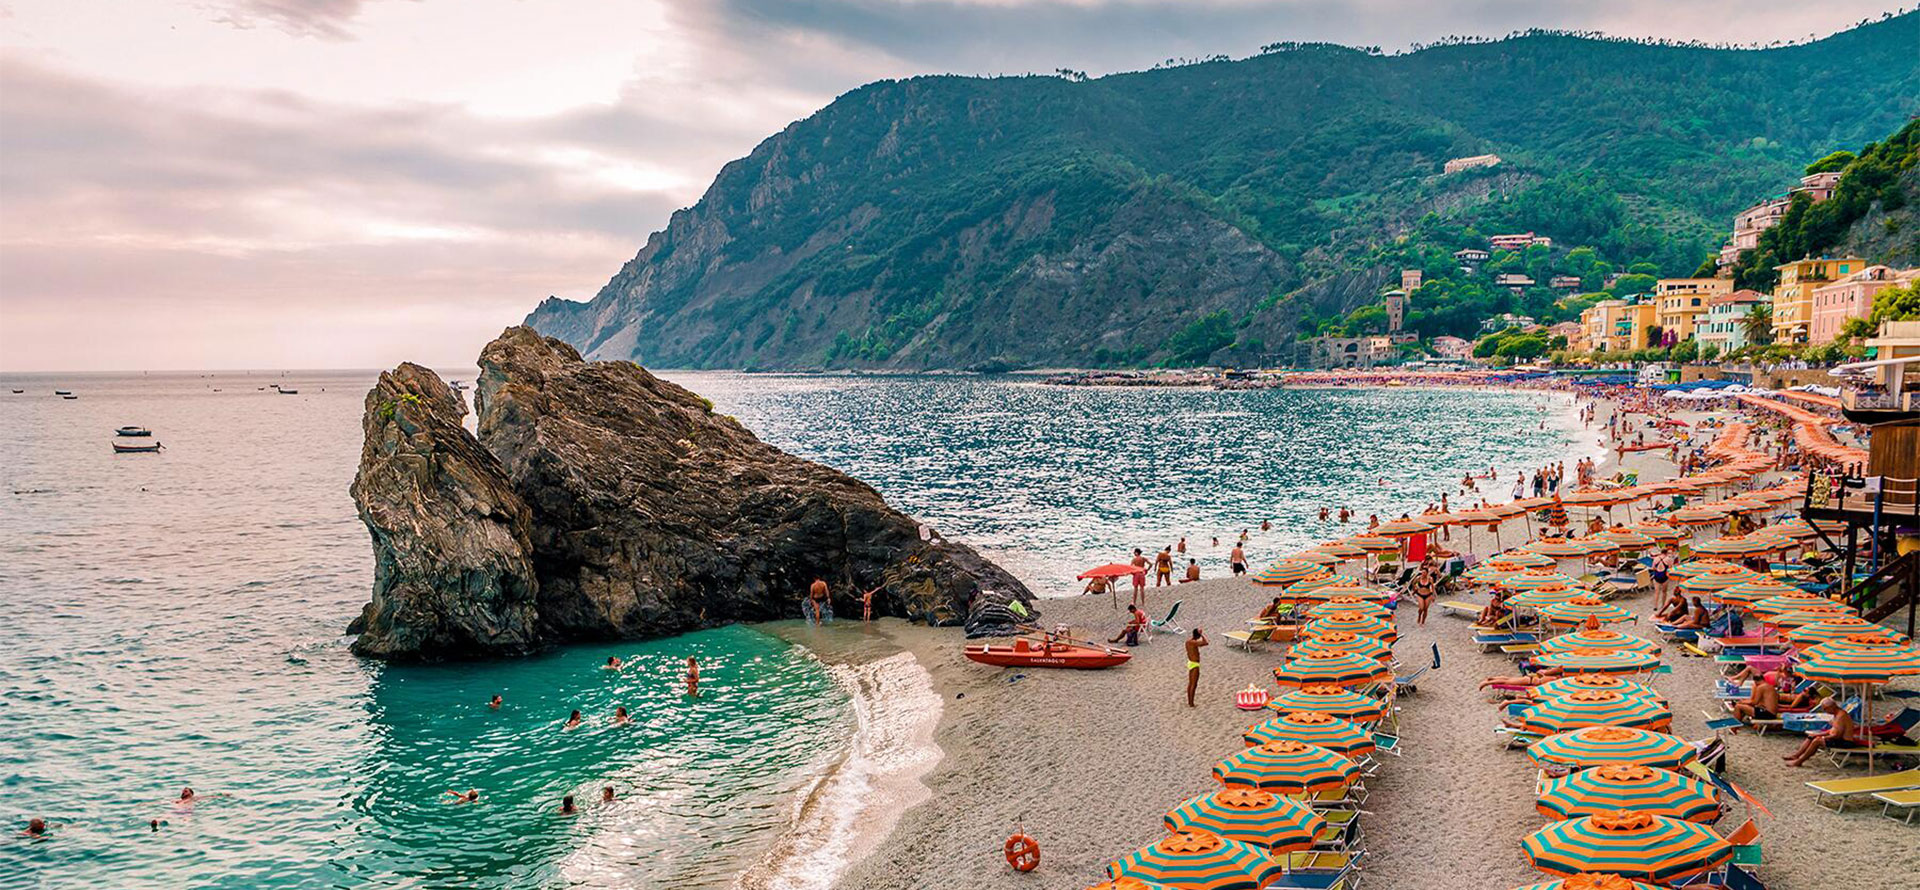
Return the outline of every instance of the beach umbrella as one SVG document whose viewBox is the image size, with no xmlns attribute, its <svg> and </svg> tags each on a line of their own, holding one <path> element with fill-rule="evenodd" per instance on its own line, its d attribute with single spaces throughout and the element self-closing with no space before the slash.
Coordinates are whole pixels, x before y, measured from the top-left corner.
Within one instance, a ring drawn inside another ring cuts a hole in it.
<svg viewBox="0 0 1920 890">
<path fill-rule="evenodd" d="M 1703 571 L 1695 573 L 1679 582 L 1678 588 L 1681 592 L 1691 595 L 1710 595 L 1718 591 L 1742 584 L 1764 579 L 1766 576 L 1740 566 L 1727 563 L 1723 563 Z"/>
<path fill-rule="evenodd" d="M 1125 564 L 1107 564 L 1085 571 L 1076 577 L 1080 580 L 1086 580 L 1094 578 L 1116 578 L 1139 574 L 1144 575 L 1146 568 Z"/>
<path fill-rule="evenodd" d="M 1507 597 L 1506 601 L 1509 605 L 1530 607 L 1538 609 L 1547 605 L 1566 602 L 1591 595 L 1585 588 L 1570 587 L 1560 584 L 1554 584 L 1520 591 Z"/>
<path fill-rule="evenodd" d="M 1514 569 L 1537 568 L 1554 568 L 1558 563 L 1553 558 L 1525 550 L 1515 549 L 1502 552 L 1488 559 L 1488 563 L 1498 566 L 1510 566 Z"/>
<path fill-rule="evenodd" d="M 1284 689 L 1316 685 L 1354 686 L 1383 682 L 1392 678 L 1392 670 L 1375 658 L 1344 650 L 1319 650 L 1294 657 L 1283 666 L 1272 671 L 1278 685 Z"/>
<path fill-rule="evenodd" d="M 1377 617 L 1360 615 L 1336 615 L 1312 620 L 1303 626 L 1300 632 L 1302 636 L 1309 637 L 1325 633 L 1346 632 L 1376 637 L 1389 644 L 1397 640 L 1397 632 L 1392 624 Z"/>
<path fill-rule="evenodd" d="M 1389 661 L 1393 658 L 1392 648 L 1375 637 L 1341 631 L 1336 631 L 1309 637 L 1292 646 L 1289 654 L 1294 657 L 1330 652 L 1347 652 L 1378 660 Z"/>
<path fill-rule="evenodd" d="M 1472 584 L 1487 585 L 1495 584 L 1507 575 L 1520 571 L 1520 567 L 1487 562 L 1475 566 L 1461 573 L 1459 577 L 1463 580 Z"/>
<path fill-rule="evenodd" d="M 1367 557 L 1367 551 L 1344 541 L 1331 541 L 1315 546 L 1314 550 L 1329 553 L 1339 557 L 1344 560 L 1361 559 Z"/>
<path fill-rule="evenodd" d="M 1522 839 L 1523 851 L 1532 865 L 1547 874 L 1564 876 L 1586 872 L 1605 872 L 1632 879 L 1665 884 L 1723 866 L 1732 859 L 1733 846 L 1711 830 L 1696 823 L 1643 812 L 1620 811 L 1558 821 Z"/>
<path fill-rule="evenodd" d="M 1355 693 L 1338 686 L 1315 685 L 1288 692 L 1272 699 L 1266 706 L 1282 714 L 1303 711 L 1324 713 L 1357 723 L 1370 723 L 1384 717 L 1385 705 L 1378 699 Z"/>
<path fill-rule="evenodd" d="M 1089 886 L 1086 890 L 1180 890 L 1157 882 L 1144 881 L 1133 877 L 1121 877 Z"/>
<path fill-rule="evenodd" d="M 1697 544 L 1692 548 L 1694 553 L 1702 555 L 1742 556 L 1768 553 L 1782 549 L 1783 545 L 1781 539 L 1760 535 L 1727 535 Z"/>
<path fill-rule="evenodd" d="M 1554 586 L 1565 587 L 1577 586 L 1580 582 L 1576 578 L 1545 567 L 1523 569 L 1517 572 L 1506 574 L 1495 583 L 1499 586 L 1515 591 L 1520 591 Z"/>
<path fill-rule="evenodd" d="M 1391 592 L 1345 576 L 1336 576 L 1327 578 L 1314 578 L 1291 585 L 1286 590 L 1286 596 L 1296 600 L 1306 601 L 1310 600 L 1327 601 L 1337 597 L 1357 598 L 1376 601 L 1384 601 L 1392 596 Z"/>
<path fill-rule="evenodd" d="M 1678 541 L 1682 535 L 1680 531 L 1669 524 L 1651 521 L 1642 521 L 1629 527 L 1630 531 L 1645 535 L 1661 543 L 1673 543 Z"/>
<path fill-rule="evenodd" d="M 1690 821 L 1710 824 L 1722 815 L 1719 792 L 1710 783 L 1671 771 L 1635 764 L 1612 764 L 1577 771 L 1545 782 L 1538 793 L 1536 808 L 1541 814 L 1554 819 L 1566 819 L 1622 810 L 1643 812 Z"/>
<path fill-rule="evenodd" d="M 1539 554 L 1564 559 L 1582 558 L 1589 552 L 1586 546 L 1569 539 L 1543 539 L 1523 545 L 1525 550 Z"/>
<path fill-rule="evenodd" d="M 1538 612 L 1552 623 L 1568 625 L 1585 623 L 1589 617 L 1601 623 L 1611 623 L 1631 620 L 1635 617 L 1633 612 L 1619 605 L 1608 603 L 1595 597 L 1583 596 L 1564 602 L 1541 607 Z"/>
<path fill-rule="evenodd" d="M 1815 538 L 1819 533 L 1807 522 L 1803 519 L 1796 518 L 1773 524 L 1761 529 L 1786 538 L 1801 539 Z"/>
<path fill-rule="evenodd" d="M 1321 550 L 1309 550 L 1286 555 L 1283 560 L 1308 563 L 1325 568 L 1339 565 L 1344 560 L 1341 556 Z"/>
<path fill-rule="evenodd" d="M 1521 711 L 1519 718 L 1523 731 L 1545 735 L 1587 727 L 1617 726 L 1665 731 L 1671 727 L 1672 715 L 1666 707 L 1637 696 L 1630 696 L 1607 690 L 1587 690 L 1539 699 Z"/>
<path fill-rule="evenodd" d="M 1677 526 L 1694 527 L 1718 524 L 1726 518 L 1726 511 L 1701 505 L 1701 506 L 1684 507 L 1666 515 L 1665 520 Z"/>
<path fill-rule="evenodd" d="M 1321 712 L 1304 711 L 1289 713 L 1250 727 L 1243 735 L 1243 741 L 1250 747 L 1273 741 L 1288 741 L 1319 745 L 1354 760 L 1372 754 L 1376 749 L 1376 745 L 1370 733 L 1349 721 Z"/>
<path fill-rule="evenodd" d="M 1132 852 L 1109 865 L 1109 875 L 1116 879 L 1129 877 L 1158 883 L 1183 890 L 1259 890 L 1278 878 L 1283 872 L 1283 865 L 1259 846 L 1225 838 L 1205 830 L 1182 831 Z"/>
<path fill-rule="evenodd" d="M 1569 542 L 1584 548 L 1587 556 L 1592 556 L 1616 552 L 1621 549 L 1620 545 L 1603 537 L 1597 535 L 1586 537 L 1569 538 Z"/>
<path fill-rule="evenodd" d="M 1897 641 L 1904 641 L 1905 635 L 1854 615 L 1844 614 L 1832 616 L 1822 621 L 1794 628 L 1788 634 L 1789 640 L 1796 644 L 1807 646 L 1844 639 L 1855 636 L 1874 637 Z"/>
<path fill-rule="evenodd" d="M 1331 750 L 1312 744 L 1290 741 L 1269 741 L 1224 757 L 1212 770 L 1213 777 L 1227 787 L 1249 787 L 1278 794 L 1299 795 L 1341 790 L 1358 781 L 1362 770 L 1356 762 Z"/>
<path fill-rule="evenodd" d="M 1396 552 L 1400 549 L 1400 542 L 1390 537 L 1371 534 L 1363 534 L 1346 539 L 1345 543 L 1351 546 L 1357 547 L 1369 554 L 1380 554 Z"/>
<path fill-rule="evenodd" d="M 1605 690 L 1632 697 L 1639 697 L 1662 704 L 1665 700 L 1651 687 L 1615 676 L 1603 674 L 1571 674 L 1536 686 L 1533 691 L 1536 698 L 1561 696 L 1577 691 Z"/>
<path fill-rule="evenodd" d="M 1839 606 L 1840 604 L 1820 594 L 1800 588 L 1794 588 L 1785 592 L 1755 600 L 1749 608 L 1756 615 L 1764 618 L 1769 616 L 1807 610 L 1821 610 L 1829 606 Z"/>
<path fill-rule="evenodd" d="M 1724 603 L 1749 609 L 1758 602 L 1767 598 L 1804 592 L 1801 588 L 1764 576 L 1757 579 L 1743 582 L 1711 593 L 1714 598 Z"/>
<path fill-rule="evenodd" d="M 1663 890 L 1652 885 L 1627 879 L 1614 874 L 1592 873 L 1579 873 L 1563 879 L 1519 887 L 1513 890 Z M 1104 885 L 1088 890 L 1107 890 Z"/>
<path fill-rule="evenodd" d="M 1820 643 L 1802 651 L 1796 671 L 1802 677 L 1814 680 L 1862 685 L 1877 685 L 1889 682 L 1892 677 L 1920 674 L 1920 648 L 1911 643 L 1868 635 L 1854 635 L 1838 640 Z"/>
<path fill-rule="evenodd" d="M 1434 531 L 1436 526 L 1428 522 L 1417 519 L 1402 519 L 1382 523 L 1369 531 L 1371 535 L 1392 538 L 1414 537 Z"/>
<path fill-rule="evenodd" d="M 1542 764 L 1582 767 L 1612 764 L 1639 764 L 1676 770 L 1696 758 L 1697 752 L 1687 741 L 1669 734 L 1615 726 L 1604 726 L 1579 729 L 1547 736 L 1536 741 L 1526 748 L 1529 757 Z"/>
<path fill-rule="evenodd" d="M 1370 616 L 1389 621 L 1393 616 L 1393 611 L 1384 605 L 1359 597 L 1348 595 L 1335 595 L 1327 600 L 1315 603 L 1306 609 L 1306 614 L 1311 618 L 1351 615 Z"/>
<path fill-rule="evenodd" d="M 1321 566 L 1311 563 L 1286 559 L 1282 559 L 1252 578 L 1254 584 L 1262 586 L 1284 586 L 1326 574 L 1326 570 Z"/>
<path fill-rule="evenodd" d="M 1569 493 L 1561 499 L 1563 503 L 1569 506 L 1608 507 L 1632 501 L 1644 495 L 1640 492 L 1626 489 L 1587 489 Z"/>
<path fill-rule="evenodd" d="M 1789 630 L 1826 622 L 1839 618 L 1854 615 L 1852 608 L 1835 603 L 1823 603 L 1812 609 L 1774 615 L 1762 621 L 1778 628 Z"/>
<path fill-rule="evenodd" d="M 1310 849 L 1318 834 L 1326 828 L 1326 820 L 1309 806 L 1298 800 L 1251 788 L 1228 788 L 1188 799 L 1165 814 L 1163 821 L 1170 833 L 1200 829 L 1231 840 L 1251 844 L 1276 855 Z"/>
<path fill-rule="evenodd" d="M 1603 649 L 1571 649 L 1543 653 L 1534 659 L 1535 663 L 1562 668 L 1571 673 L 1601 673 L 1605 674 L 1636 673 L 1650 670 L 1659 664 L 1660 657 L 1651 653 Z"/>
<path fill-rule="evenodd" d="M 1670 575 L 1680 579 L 1690 578 L 1694 576 L 1722 566 L 1731 566 L 1752 572 L 1723 559 L 1709 558 L 1692 560 L 1678 564 L 1670 570 Z"/>
<path fill-rule="evenodd" d="M 1582 648 L 1657 653 L 1660 647 L 1647 639 L 1604 629 L 1582 629 L 1546 639 L 1540 645 L 1543 651 L 1558 651 Z"/>
<path fill-rule="evenodd" d="M 1652 536 L 1643 532 L 1621 526 L 1617 526 L 1599 533 L 1595 537 L 1610 541 L 1621 548 L 1637 550 L 1652 547 L 1657 544 L 1657 540 Z"/>
</svg>

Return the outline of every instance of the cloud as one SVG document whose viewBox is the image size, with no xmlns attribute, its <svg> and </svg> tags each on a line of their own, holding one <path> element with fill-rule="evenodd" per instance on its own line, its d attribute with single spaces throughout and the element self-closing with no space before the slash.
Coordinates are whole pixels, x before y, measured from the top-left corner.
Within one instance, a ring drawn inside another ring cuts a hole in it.
<svg viewBox="0 0 1920 890">
<path fill-rule="evenodd" d="M 215 21 L 242 29 L 252 29 L 262 22 L 295 37 L 310 37 L 336 41 L 353 39 L 348 26 L 361 14 L 368 0 L 236 0 L 217 6 Z"/>
</svg>

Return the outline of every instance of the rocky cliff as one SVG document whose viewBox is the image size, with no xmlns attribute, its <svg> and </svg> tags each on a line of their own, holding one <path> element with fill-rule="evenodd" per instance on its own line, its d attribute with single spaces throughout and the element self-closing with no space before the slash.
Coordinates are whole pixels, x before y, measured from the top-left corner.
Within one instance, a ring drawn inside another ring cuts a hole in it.
<svg viewBox="0 0 1920 890">
<path fill-rule="evenodd" d="M 733 622 L 799 617 L 799 600 L 815 578 L 828 581 L 838 615 L 858 615 L 862 591 L 876 588 L 875 612 L 958 625 L 984 589 L 1031 601 L 1025 585 L 969 548 L 929 533 L 857 479 L 767 445 L 704 399 L 629 362 L 588 362 L 565 343 L 516 326 L 483 349 L 476 393 L 479 439 L 460 429 L 458 403 L 432 373 L 407 364 L 384 376 L 367 401 L 367 444 L 353 494 L 373 535 L 378 564 L 374 601 L 360 623 L 359 652 L 390 657 L 434 657 L 514 651 L 565 641 L 660 636 Z"/>
<path fill-rule="evenodd" d="M 402 658 L 522 654 L 539 646 L 530 511 L 514 490 L 500 462 L 461 427 L 466 410 L 460 399 L 430 370 L 407 362 L 382 375 L 365 400 L 363 453 L 350 491 L 371 537 L 376 562 L 372 599 L 349 632 L 359 633 L 353 649 L 363 655 Z"/>
</svg>

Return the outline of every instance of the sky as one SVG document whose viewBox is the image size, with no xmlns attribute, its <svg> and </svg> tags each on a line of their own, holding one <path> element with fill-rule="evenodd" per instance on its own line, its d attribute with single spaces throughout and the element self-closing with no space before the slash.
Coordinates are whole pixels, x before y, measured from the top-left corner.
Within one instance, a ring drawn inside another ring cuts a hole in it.
<svg viewBox="0 0 1920 890">
<path fill-rule="evenodd" d="M 485 342 L 549 295 L 587 300 L 677 209 L 694 203 L 722 165 L 846 91 L 873 80 L 927 73 L 1016 74 L 1071 68 L 1097 75 L 1219 53 L 1242 57 L 1273 41 L 1328 41 L 1395 50 L 1454 33 L 1495 36 L 1531 26 L 1596 30 L 1618 35 L 1762 43 L 1824 35 L 1890 10 L 1883 0 L 1613 0 L 513 0 L 0 0 L 0 370 L 86 370 L 387 367 L 406 359 L 438 367 L 469 364 Z"/>
</svg>

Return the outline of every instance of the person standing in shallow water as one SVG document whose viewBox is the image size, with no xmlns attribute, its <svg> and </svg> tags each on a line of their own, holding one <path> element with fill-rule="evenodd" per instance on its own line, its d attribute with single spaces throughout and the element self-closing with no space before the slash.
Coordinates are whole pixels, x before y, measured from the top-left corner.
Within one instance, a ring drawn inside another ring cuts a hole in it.
<svg viewBox="0 0 1920 890">
<path fill-rule="evenodd" d="M 1230 566 L 1232 574 L 1237 576 L 1245 574 L 1247 570 L 1246 557 L 1241 546 L 1237 545 L 1230 551 Z"/>
<path fill-rule="evenodd" d="M 803 603 L 803 609 L 812 624 L 819 626 L 831 620 L 831 608 L 828 584 L 822 579 L 815 579 L 811 584 L 807 598 Z"/>
<path fill-rule="evenodd" d="M 1185 642 L 1187 661 L 1187 677 L 1186 696 L 1189 707 L 1195 707 L 1195 698 L 1200 669 L 1200 648 L 1209 644 L 1201 628 L 1195 627 L 1192 631 L 1189 640 Z"/>
<path fill-rule="evenodd" d="M 697 658 L 690 655 L 687 660 L 686 687 L 688 697 L 699 697 L 699 682 L 700 676 Z"/>
</svg>

